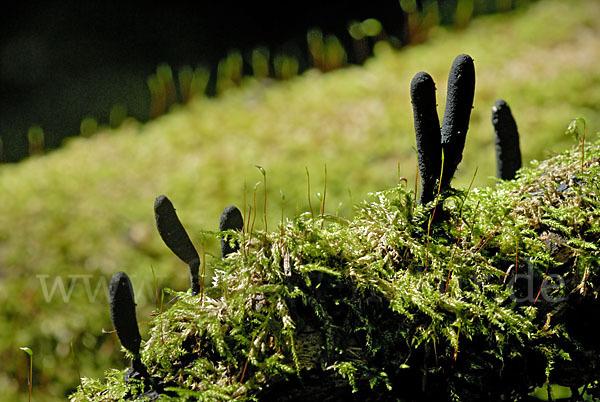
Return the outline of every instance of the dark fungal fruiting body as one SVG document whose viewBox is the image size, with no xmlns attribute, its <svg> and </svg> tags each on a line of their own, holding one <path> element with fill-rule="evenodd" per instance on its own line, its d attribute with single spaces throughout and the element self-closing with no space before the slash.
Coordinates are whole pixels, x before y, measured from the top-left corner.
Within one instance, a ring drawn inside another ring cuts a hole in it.
<svg viewBox="0 0 600 402">
<path fill-rule="evenodd" d="M 140 352 L 141 336 L 138 327 L 136 315 L 133 288 L 129 277 L 123 272 L 117 272 L 111 279 L 109 287 L 110 307 L 111 320 L 121 343 L 124 347 L 134 355 L 132 362 L 133 372 L 143 376 L 147 376 L 147 371 L 145 367 L 141 362 L 139 352 Z M 126 375 L 130 377 L 135 374 L 129 373 Z"/>
<path fill-rule="evenodd" d="M 448 188 L 458 166 L 462 159 L 462 154 L 469 125 L 470 117 L 473 104 L 475 85 L 475 72 L 473 60 L 469 55 L 461 54 L 456 57 L 454 61 L 449 74 L 446 105 L 445 112 L 441 128 L 441 138 L 444 155 L 444 171 L 442 181 L 442 186 L 444 189 Z"/>
<path fill-rule="evenodd" d="M 234 206 L 228 206 L 223 211 L 220 218 L 219 230 L 222 232 L 232 230 L 241 231 L 243 228 L 243 218 L 239 209 Z M 239 250 L 239 245 L 237 241 L 231 246 L 231 235 L 222 235 L 221 240 L 221 257 L 226 258 L 230 254 Z"/>
<path fill-rule="evenodd" d="M 116 331 L 121 344 L 134 355 L 138 355 L 141 341 L 141 338 L 137 324 L 133 288 L 129 277 L 123 272 L 117 272 L 111 279 L 109 288 L 111 320 Z"/>
<path fill-rule="evenodd" d="M 413 78 L 410 91 L 413 110 L 419 170 L 421 178 L 422 187 L 420 199 L 422 205 L 434 200 L 436 192 L 436 184 L 441 172 L 441 156 L 442 150 L 440 128 L 435 93 L 436 89 L 435 84 L 431 76 L 425 72 L 419 72 Z"/>
<path fill-rule="evenodd" d="M 187 263 L 195 259 L 199 258 L 198 254 L 176 214 L 174 207 L 170 200 L 166 196 L 162 195 L 155 200 L 154 207 L 156 222 L 159 233 L 167 246 L 182 260 Z"/>
<path fill-rule="evenodd" d="M 495 144 L 497 173 L 497 177 L 503 180 L 511 180 L 515 178 L 517 171 L 522 167 L 522 161 L 519 140 L 519 136 L 517 126 L 508 104 L 503 99 L 498 99 L 493 106 L 491 118 L 495 133 Z"/>
<path fill-rule="evenodd" d="M 135 308 L 136 306 L 132 283 L 127 274 L 123 272 L 117 272 L 111 279 L 109 287 L 109 297 L 111 320 L 121 343 L 133 356 L 131 367 L 124 373 L 124 382 L 129 383 L 131 379 L 143 381 L 144 386 L 141 392 L 146 391 L 139 397 L 153 401 L 159 399 L 159 393 L 172 394 L 164 389 L 175 384 L 165 383 L 161 378 L 151 377 L 146 366 L 142 363 L 140 353 L 141 337 L 138 326 Z M 134 395 L 130 391 L 127 393 L 126 400 L 133 400 Z"/>
<path fill-rule="evenodd" d="M 172 203 L 166 196 L 162 195 L 155 200 L 154 209 L 157 228 L 160 235 L 164 242 L 175 255 L 188 264 L 190 271 L 192 295 L 196 295 L 200 293 L 199 278 L 199 272 L 200 258 L 189 237 L 183 226 L 177 216 Z"/>
</svg>

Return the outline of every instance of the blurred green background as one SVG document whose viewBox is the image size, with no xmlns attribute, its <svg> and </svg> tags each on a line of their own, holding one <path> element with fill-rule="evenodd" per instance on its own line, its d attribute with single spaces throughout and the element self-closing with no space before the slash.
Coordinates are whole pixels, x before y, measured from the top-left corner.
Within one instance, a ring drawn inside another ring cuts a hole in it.
<svg viewBox="0 0 600 402">
<path fill-rule="evenodd" d="M 511 106 L 520 130 L 524 162 L 544 158 L 573 145 L 574 140 L 563 133 L 571 120 L 581 116 L 587 120 L 587 138 L 594 138 L 600 124 L 600 4 L 594 0 L 540 0 L 509 12 L 472 19 L 479 1 L 466 0 L 455 3 L 454 23 L 440 25 L 443 13 L 432 2 L 419 8 L 416 2 L 402 1 L 411 44 L 398 49 L 397 44 L 368 37 L 368 54 L 375 54 L 361 66 L 343 63 L 371 22 L 355 28 L 348 45 L 343 46 L 318 31 L 302 34 L 306 66 L 299 59 L 258 51 L 253 58 L 242 51 L 217 60 L 212 76 L 216 97 L 202 96 L 208 83 L 204 70 L 189 70 L 181 81 L 180 67 L 152 67 L 151 76 L 133 74 L 148 91 L 145 114 L 155 105 L 156 117 L 143 125 L 128 107 L 111 129 L 106 122 L 80 119 L 77 124 L 87 135 L 70 138 L 58 149 L 47 153 L 49 129 L 28 129 L 24 146 L 35 155 L 18 163 L 0 165 L 0 355 L 4 363 L 0 372 L 0 387 L 6 400 L 27 400 L 28 356 L 18 349 L 26 345 L 33 350 L 33 400 L 40 401 L 62 400 L 79 383 L 78 374 L 96 378 L 109 368 L 125 366 L 115 335 L 101 333 L 111 329 L 105 286 L 116 271 L 126 271 L 133 279 L 143 338 L 146 330 L 144 323 L 158 304 L 155 296 L 163 286 L 184 290 L 189 284 L 186 267 L 164 247 L 154 227 L 153 201 L 160 194 L 168 194 L 198 249 L 204 242 L 208 264 L 219 256 L 218 240 L 202 231 L 216 231 L 221 210 L 232 203 L 245 210 L 263 208 L 253 202 L 255 188 L 259 202 L 265 190 L 256 164 L 266 168 L 269 228 L 276 229 L 285 195 L 285 216 L 308 211 L 307 174 L 309 170 L 312 205 L 315 209 L 325 184 L 325 164 L 327 168 L 326 213 L 352 216 L 352 205 L 366 198 L 368 192 L 390 188 L 404 177 L 414 187 L 416 162 L 409 90 L 410 81 L 417 71 L 427 70 L 437 83 L 439 111 L 443 115 L 447 73 L 456 54 L 467 53 L 474 57 L 477 75 L 476 96 L 464 160 L 457 174 L 456 186 L 467 186 L 477 169 L 475 185 L 493 185 L 495 169 L 490 109 L 497 98 L 504 98 Z M 92 74 L 100 91 L 114 85 L 127 92 L 125 85 Z M 174 88 L 179 97 L 187 89 L 198 94 L 184 104 L 170 102 Z M 494 1 L 494 7 L 509 11 L 516 2 Z M 265 78 L 264 61 L 268 60 L 268 75 L 286 79 L 279 82 Z M 58 120 L 65 109 L 57 104 L 53 114 Z"/>
<path fill-rule="evenodd" d="M 31 153 L 29 129 L 33 126 L 43 129 L 45 149 L 59 148 L 63 139 L 95 130 L 92 120 L 101 125 L 119 126 L 127 115 L 144 122 L 165 110 L 152 104 L 157 82 L 148 78 L 156 73 L 157 66 L 165 64 L 172 68 L 175 80 L 189 69 L 202 68 L 211 74 L 208 86 L 200 89 L 213 96 L 218 90 L 219 63 L 233 52 L 244 58 L 240 66 L 244 73 L 252 73 L 253 49 L 269 52 L 271 76 L 275 76 L 276 57 L 293 57 L 300 72 L 314 65 L 306 44 L 308 31 L 315 27 L 322 30 L 326 44 L 340 43 L 346 50 L 345 58 L 348 63 L 361 63 L 369 55 L 373 40 L 386 39 L 398 46 L 422 39 L 427 27 L 436 24 L 463 24 L 474 15 L 510 10 L 531 0 L 470 0 L 457 20 L 458 0 L 386 0 L 348 5 L 340 0 L 323 2 L 312 0 L 287 4 L 284 8 L 277 2 L 243 2 L 233 5 L 223 2 L 181 2 L 163 5 L 134 1 L 84 2 L 68 0 L 11 2 L 0 14 L 0 162 L 15 162 Z M 371 18 L 378 20 L 384 30 L 371 26 L 366 38 L 357 40 L 357 28 L 349 32 L 350 25 Z M 416 20 L 427 15 L 425 23 Z M 222 64 L 221 70 L 233 67 Z"/>
<path fill-rule="evenodd" d="M 16 161 L 28 155 L 28 129 L 35 124 L 44 130 L 46 148 L 57 148 L 64 138 L 79 134 L 81 121 L 88 116 L 102 124 L 115 126 L 121 123 L 124 114 L 146 122 L 151 116 L 151 94 L 146 80 L 162 62 L 170 65 L 176 72 L 185 66 L 206 68 L 214 73 L 208 92 L 214 95 L 217 64 L 234 48 L 246 54 L 259 45 L 269 49 L 274 53 L 293 54 L 306 66 L 308 62 L 303 47 L 307 30 L 316 25 L 340 36 L 348 44 L 350 40 L 346 25 L 352 20 L 362 20 L 372 17 L 384 20 L 391 30 L 400 31 L 404 14 L 397 1 L 382 1 L 375 5 L 365 4 L 349 8 L 342 1 L 318 2 L 313 0 L 288 4 L 285 9 L 275 2 L 241 2 L 235 5 L 219 2 L 181 2 L 165 5 L 136 2 L 84 2 L 68 0 L 43 2 L 29 1 L 11 3 L 0 17 L 0 133 L 3 144 L 3 161 Z"/>
</svg>

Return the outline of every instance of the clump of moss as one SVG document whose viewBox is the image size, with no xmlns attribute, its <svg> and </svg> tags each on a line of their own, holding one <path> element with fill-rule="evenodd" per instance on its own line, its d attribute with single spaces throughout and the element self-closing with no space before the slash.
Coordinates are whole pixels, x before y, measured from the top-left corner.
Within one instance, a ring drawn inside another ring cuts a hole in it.
<svg viewBox="0 0 600 402">
<path fill-rule="evenodd" d="M 202 295 L 169 291 L 175 301 L 169 310 L 157 313 L 151 324 L 150 337 L 142 346 L 141 356 L 151 375 L 174 385 L 166 390 L 178 397 L 163 395 L 163 400 L 304 400 L 308 394 L 314 400 L 519 400 L 546 381 L 598 393 L 593 383 L 600 377 L 600 341 L 586 325 L 599 313 L 600 252 L 596 243 L 600 235 L 600 146 L 595 144 L 587 149 L 583 174 L 580 154 L 575 149 L 521 171 L 516 180 L 498 183 L 496 187 L 456 192 L 444 199 L 445 217 L 426 231 L 431 211 L 414 203 L 414 195 L 402 186 L 372 195 L 372 200 L 357 206 L 356 217 L 349 221 L 337 216 L 312 217 L 308 212 L 285 222 L 274 233 L 238 233 L 239 250 L 213 262 L 214 282 Z M 122 381 L 121 372 L 110 371 L 105 382 L 87 379 L 70 400 L 115 401 L 134 391 Z"/>
</svg>

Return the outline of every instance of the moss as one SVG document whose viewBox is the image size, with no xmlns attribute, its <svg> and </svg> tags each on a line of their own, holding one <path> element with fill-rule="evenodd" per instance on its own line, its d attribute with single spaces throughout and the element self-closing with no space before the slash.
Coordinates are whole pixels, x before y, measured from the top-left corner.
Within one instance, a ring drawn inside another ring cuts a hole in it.
<svg viewBox="0 0 600 402">
<path fill-rule="evenodd" d="M 445 218 L 425 232 L 430 212 L 414 202 L 414 194 L 402 186 L 373 194 L 370 200 L 362 203 L 351 220 L 326 215 L 313 219 L 309 212 L 285 221 L 277 231 L 239 234 L 240 250 L 214 263 L 214 282 L 202 297 L 170 290 L 175 301 L 169 309 L 155 316 L 141 355 L 152 374 L 174 384 L 175 400 L 301 400 L 309 392 L 313 398 L 327 394 L 330 401 L 353 397 L 357 400 L 517 400 L 548 380 L 576 388 L 591 384 L 600 374 L 599 341 L 586 330 L 587 314 L 599 313 L 600 251 L 596 245 L 600 230 L 600 146 L 598 142 L 587 148 L 584 172 L 580 172 L 581 156 L 575 149 L 522 170 L 515 181 L 500 182 L 494 187 L 458 191 L 444 200 Z M 105 397 L 110 389 L 122 387 L 112 376 L 105 385 L 75 393 L 70 400 L 119 400 Z"/>
</svg>

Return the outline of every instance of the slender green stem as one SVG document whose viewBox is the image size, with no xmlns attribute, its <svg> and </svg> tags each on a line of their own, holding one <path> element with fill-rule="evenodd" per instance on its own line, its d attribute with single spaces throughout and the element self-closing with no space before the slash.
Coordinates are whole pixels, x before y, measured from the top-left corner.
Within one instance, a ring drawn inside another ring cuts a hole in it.
<svg viewBox="0 0 600 402">
<path fill-rule="evenodd" d="M 32 378 L 33 375 L 32 370 L 33 365 L 32 364 L 32 356 L 30 356 L 30 363 L 29 382 L 29 402 L 31 402 L 32 390 L 32 383 L 33 379 Z"/>
<path fill-rule="evenodd" d="M 417 203 L 418 184 L 419 178 L 419 171 L 418 164 L 417 162 L 416 169 L 415 181 L 414 194 L 414 199 L 412 208 L 412 212 L 414 213 L 414 209 Z"/>
<path fill-rule="evenodd" d="M 567 129 L 566 134 L 575 136 L 578 141 L 579 139 L 579 132 L 578 125 L 580 122 L 583 126 L 583 133 L 581 145 L 581 151 L 582 155 L 581 162 L 581 174 L 583 175 L 584 170 L 585 150 L 585 143 L 586 123 L 585 119 L 581 117 L 575 118 L 577 119 L 572 120 Z"/>
<path fill-rule="evenodd" d="M 458 353 L 459 343 L 459 339 L 461 331 L 462 325 L 462 321 L 463 320 L 459 319 L 459 325 L 457 333 L 456 343 L 453 355 L 453 359 L 456 363 Z"/>
<path fill-rule="evenodd" d="M 500 229 L 504 219 L 505 218 L 507 214 L 504 214 L 501 219 L 495 228 L 490 235 L 486 238 L 485 235 L 481 238 L 476 250 L 475 253 L 479 253 L 491 239 L 499 230 Z"/>
<path fill-rule="evenodd" d="M 252 222 L 250 229 L 250 241 L 252 240 L 254 228 L 256 217 L 256 193 L 258 185 L 260 185 L 260 182 L 257 182 L 254 187 L 253 202 L 253 207 L 251 207 L 251 211 L 253 211 L 253 215 Z"/>
<path fill-rule="evenodd" d="M 242 236 L 242 253 L 245 253 L 245 244 L 246 246 L 245 240 L 246 228 L 248 224 L 248 220 L 246 217 L 246 192 L 247 188 L 246 183 L 244 180 L 243 197 L 243 209 Z"/>
<path fill-rule="evenodd" d="M 398 163 L 397 166 L 398 183 L 398 187 L 400 187 L 401 183 L 404 182 L 407 190 L 408 190 L 408 180 L 406 177 L 402 177 L 400 173 L 401 171 L 400 167 L 400 163 Z M 401 201 L 401 194 L 402 193 L 398 192 L 399 196 L 399 199 L 397 200 Z"/>
<path fill-rule="evenodd" d="M 206 267 L 206 244 L 204 236 L 202 236 L 202 262 L 201 277 L 200 281 L 201 293 L 201 299 L 200 303 L 202 307 L 203 305 L 204 283 L 205 279 Z"/>
<path fill-rule="evenodd" d="M 516 243 L 515 252 L 515 279 L 518 272 L 518 260 L 519 248 L 518 239 L 515 239 L 515 245 Z"/>
<path fill-rule="evenodd" d="M 29 355 L 30 362 L 29 375 L 29 402 L 31 402 L 32 390 L 32 377 L 33 373 L 32 370 L 33 364 L 32 360 L 33 356 L 33 351 L 28 347 L 21 347 L 20 349 L 22 350 Z"/>
<path fill-rule="evenodd" d="M 265 173 L 264 180 L 264 203 L 263 214 L 265 230 L 265 234 L 266 234 L 268 230 L 267 225 L 267 182 L 266 175 Z"/>
<path fill-rule="evenodd" d="M 152 313 L 153 316 L 158 316 L 162 315 L 163 311 L 164 294 L 164 290 L 161 288 L 161 296 L 159 299 L 158 286 L 158 281 L 156 277 L 154 268 L 151 263 L 151 268 L 153 279 L 155 291 L 155 295 L 159 311 L 158 313 Z M 164 346 L 163 320 L 159 320 L 158 324 L 161 336 L 161 342 Z M 83 383 L 82 388 L 83 390 Z"/>
<path fill-rule="evenodd" d="M 584 172 L 585 148 L 585 141 L 586 125 L 585 120 L 582 119 L 583 123 L 584 129 L 582 140 L 582 148 L 581 146 L 582 152 L 581 171 L 582 176 Z"/>
<path fill-rule="evenodd" d="M 314 213 L 311 202 L 311 195 L 310 176 L 309 171 L 307 167 L 305 167 L 307 176 L 308 197 L 308 203 L 311 214 L 312 219 L 314 219 Z"/>
<path fill-rule="evenodd" d="M 284 228 L 284 220 L 285 202 L 285 196 L 282 190 L 280 190 L 281 198 L 282 202 L 281 211 L 281 238 L 283 238 Z"/>
<path fill-rule="evenodd" d="M 79 367 L 75 357 L 74 347 L 73 346 L 73 342 L 71 338 L 70 342 L 70 346 L 72 354 L 73 361 L 77 371 L 79 380 L 80 381 L 80 385 L 83 393 L 85 394 L 85 392 L 83 384 Z"/>
<path fill-rule="evenodd" d="M 447 291 L 449 282 L 451 278 L 452 270 L 452 266 L 455 255 L 456 250 L 460 241 L 462 237 L 462 230 L 464 225 L 466 225 L 466 221 L 460 225 L 459 229 L 458 238 L 456 243 L 453 249 L 450 261 L 448 265 L 449 267 L 449 271 L 447 280 L 444 292 L 445 294 Z M 460 222 L 462 219 L 463 209 L 469 193 L 471 189 L 478 170 L 478 168 L 476 168 L 471 181 L 467 189 L 462 203 L 459 212 L 459 217 L 458 221 Z M 443 170 L 443 163 L 442 168 Z"/>
<path fill-rule="evenodd" d="M 473 176 L 467 189 L 465 193 L 465 195 L 459 211 L 459 222 L 462 218 L 463 210 L 464 206 L 469 194 L 474 182 L 476 176 L 478 171 L 478 167 L 476 167 Z"/>
<path fill-rule="evenodd" d="M 265 236 L 268 231 L 267 222 L 267 183 L 266 172 L 264 168 L 260 166 L 256 165 L 256 166 L 259 170 L 263 176 L 264 186 L 264 205 L 263 212 L 264 224 Z"/>
<path fill-rule="evenodd" d="M 350 201 L 350 206 L 353 207 L 354 205 L 353 201 L 352 192 L 350 188 L 348 188 L 348 193 Z"/>
<path fill-rule="evenodd" d="M 442 158 L 441 169 L 439 178 L 438 183 L 438 188 L 436 196 L 434 208 L 428 224 L 427 234 L 426 257 L 425 271 L 427 271 L 428 267 L 429 248 L 430 238 L 430 231 L 432 223 L 434 219 L 438 204 L 440 194 L 441 190 L 441 186 L 444 168 L 444 154 L 442 151 Z"/>
<path fill-rule="evenodd" d="M 327 166 L 325 163 L 324 172 L 325 176 L 324 177 L 324 188 L 322 201 L 321 210 L 321 218 L 325 217 L 324 216 L 325 204 L 327 188 Z"/>
</svg>

